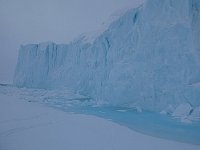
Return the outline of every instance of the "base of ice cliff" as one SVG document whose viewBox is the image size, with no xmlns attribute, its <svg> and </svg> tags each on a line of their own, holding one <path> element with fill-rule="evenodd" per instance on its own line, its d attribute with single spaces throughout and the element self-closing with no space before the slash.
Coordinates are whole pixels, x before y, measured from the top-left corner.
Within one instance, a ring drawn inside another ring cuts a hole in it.
<svg viewBox="0 0 200 150">
<path fill-rule="evenodd" d="M 196 107 L 200 105 L 200 0 L 149 0 L 139 8 L 130 10 L 117 20 L 110 25 L 108 29 L 95 39 L 93 43 L 87 43 L 83 38 L 65 45 L 59 45 L 52 43 L 46 43 L 26 45 L 20 47 L 18 62 L 14 79 L 14 84 L 19 87 L 40 88 L 54 88 L 65 87 L 89 96 L 94 99 L 105 101 L 112 105 L 116 105 L 132 107 L 140 107 L 147 110 L 160 111 L 170 106 L 176 107 L 182 103 L 186 103 Z"/>
</svg>

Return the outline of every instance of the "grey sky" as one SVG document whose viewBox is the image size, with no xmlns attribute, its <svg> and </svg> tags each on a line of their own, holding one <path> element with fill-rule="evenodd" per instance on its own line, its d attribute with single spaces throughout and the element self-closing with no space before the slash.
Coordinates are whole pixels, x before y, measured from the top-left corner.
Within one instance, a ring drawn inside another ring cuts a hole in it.
<svg viewBox="0 0 200 150">
<path fill-rule="evenodd" d="M 12 83 L 12 80 L 16 63 L 17 61 L 18 51 L 20 44 L 37 43 L 47 41 L 53 41 L 57 43 L 66 43 L 71 40 L 75 38 L 82 33 L 89 32 L 98 29 L 104 21 L 108 20 L 109 16 L 114 12 L 121 9 L 128 8 L 141 4 L 143 0 L 0 0 L 0 83 Z"/>
</svg>

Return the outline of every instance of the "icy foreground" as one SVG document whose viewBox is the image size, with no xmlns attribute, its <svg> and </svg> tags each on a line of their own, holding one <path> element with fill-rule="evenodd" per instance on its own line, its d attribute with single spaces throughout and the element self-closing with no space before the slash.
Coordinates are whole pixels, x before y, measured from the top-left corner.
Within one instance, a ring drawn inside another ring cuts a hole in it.
<svg viewBox="0 0 200 150">
<path fill-rule="evenodd" d="M 148 0 L 144 5 L 136 9 L 130 10 L 116 21 L 112 23 L 108 29 L 95 39 L 93 43 L 89 43 L 84 37 L 65 45 L 59 45 L 52 43 L 46 43 L 26 45 L 21 47 L 19 53 L 19 57 L 14 80 L 14 84 L 19 87 L 42 88 L 60 88 L 67 87 L 67 88 L 88 96 L 96 100 L 104 101 L 110 105 L 134 107 L 160 112 L 166 114 L 170 113 L 175 117 L 180 117 L 187 122 L 190 116 L 197 115 L 194 117 L 199 118 L 200 94 L 200 0 Z"/>
<path fill-rule="evenodd" d="M 25 101 L 31 104 L 38 103 L 60 110 L 67 113 L 71 113 L 71 112 L 79 114 L 91 115 L 103 118 L 124 126 L 132 130 L 140 133 L 149 135 L 155 137 L 176 141 L 198 145 L 200 145 L 200 121 L 195 121 L 191 123 L 193 116 L 190 116 L 190 118 L 183 118 L 181 115 L 181 118 L 185 123 L 180 122 L 179 119 L 175 119 L 183 113 L 188 112 L 188 105 L 181 105 L 173 112 L 174 118 L 154 112 L 145 111 L 138 108 L 115 107 L 107 105 L 98 104 L 93 100 L 78 94 L 76 94 L 71 91 L 65 89 L 63 90 L 50 90 L 38 89 L 18 88 L 10 86 L 3 85 L 3 87 L 0 83 L 0 99 L 5 96 L 12 97 L 21 101 Z M 194 115 L 198 114 L 198 111 L 194 110 Z M 3 114 L 6 118 L 7 113 Z M 185 111 L 179 111 L 183 109 Z"/>
<path fill-rule="evenodd" d="M 34 99 L 30 99 L 31 95 L 22 95 L 21 90 L 0 87 L 0 150 L 53 150 L 57 149 L 60 150 L 103 150 L 131 150 L 135 149 L 144 150 L 153 150 L 157 149 L 162 150 L 199 150 L 200 146 L 170 141 L 141 134 L 122 126 L 116 124 L 110 121 L 92 116 L 72 114 L 57 110 L 32 101 Z M 36 93 L 44 93 L 46 92 L 37 90 Z M 56 96 L 52 93 L 48 93 L 49 96 Z M 34 90 L 29 93 L 34 95 Z M 74 97 L 69 93 L 68 97 Z"/>
</svg>

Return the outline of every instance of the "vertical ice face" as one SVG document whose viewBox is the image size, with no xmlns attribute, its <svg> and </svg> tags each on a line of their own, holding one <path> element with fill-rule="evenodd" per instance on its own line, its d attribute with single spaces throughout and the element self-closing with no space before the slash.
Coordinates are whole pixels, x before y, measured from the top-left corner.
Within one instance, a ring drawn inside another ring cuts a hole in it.
<svg viewBox="0 0 200 150">
<path fill-rule="evenodd" d="M 48 77 L 51 73 L 53 69 L 59 66 L 59 62 L 62 61 L 61 54 L 59 57 L 59 53 L 62 51 L 57 52 L 57 48 L 58 46 L 53 43 L 42 43 L 38 45 L 34 44 L 25 46 L 21 46 L 19 53 L 19 57 L 17 67 L 20 71 L 16 71 L 15 77 L 15 81 L 14 81 L 17 85 L 21 87 L 25 86 L 30 87 L 35 87 L 33 88 L 39 87 L 44 88 L 48 86 Z"/>
<path fill-rule="evenodd" d="M 93 43 L 86 43 L 81 39 L 65 45 L 57 45 L 53 43 L 45 43 L 32 45 L 22 46 L 19 52 L 19 57 L 14 80 L 14 84 L 21 87 L 53 88 L 66 87 L 99 100 L 104 100 L 113 105 L 134 106 L 139 106 L 145 109 L 159 111 L 169 105 L 175 106 L 184 103 L 189 103 L 192 105 L 200 105 L 200 11 L 200 4 L 199 0 L 148 0 L 144 5 L 136 9 L 130 10 L 116 21 L 112 23 L 108 29 L 95 39 Z"/>
<path fill-rule="evenodd" d="M 196 0 L 192 0 L 191 2 L 190 0 L 190 10 L 191 8 L 190 12 L 191 18 L 192 30 L 193 36 L 194 48 L 198 54 L 199 57 L 200 55 L 200 1 Z"/>
</svg>

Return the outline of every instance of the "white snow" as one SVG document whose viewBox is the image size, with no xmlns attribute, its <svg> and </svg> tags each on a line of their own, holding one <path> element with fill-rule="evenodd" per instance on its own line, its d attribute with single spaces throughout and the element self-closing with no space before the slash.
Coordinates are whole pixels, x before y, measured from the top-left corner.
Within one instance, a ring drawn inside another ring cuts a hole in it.
<svg viewBox="0 0 200 150">
<path fill-rule="evenodd" d="M 168 150 L 199 150 L 200 146 L 192 145 L 183 143 L 175 142 L 144 135 L 133 131 L 125 127 L 115 124 L 110 121 L 92 116 L 82 115 L 78 115 L 64 112 L 47 107 L 37 103 L 29 102 L 26 100 L 19 99 L 12 95 L 8 95 L 0 94 L 0 150 L 56 150 L 67 150 L 65 149 L 74 150 L 121 150 L 131 150 L 135 149 L 142 150 L 153 150 L 157 149 Z"/>
</svg>

